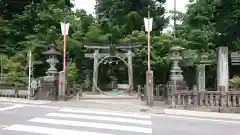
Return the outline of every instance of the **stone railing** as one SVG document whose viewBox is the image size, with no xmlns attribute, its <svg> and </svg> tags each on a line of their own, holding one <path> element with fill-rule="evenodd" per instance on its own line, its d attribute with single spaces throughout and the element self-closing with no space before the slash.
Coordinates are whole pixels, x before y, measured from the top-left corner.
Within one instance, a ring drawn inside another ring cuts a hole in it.
<svg viewBox="0 0 240 135">
<path fill-rule="evenodd" d="M 28 94 L 28 93 L 27 89 L 21 88 L 7 88 L 3 89 L 0 89 L 0 97 L 4 97 L 19 98 L 27 98 Z"/>
<path fill-rule="evenodd" d="M 7 84 L 6 83 L 4 84 L 0 84 L 0 97 L 4 97 L 17 98 L 27 98 L 28 94 L 28 88 L 25 86 L 16 86 L 13 84 L 9 84 L 11 83 Z"/>
<path fill-rule="evenodd" d="M 171 107 L 174 108 L 182 107 L 183 108 L 188 108 L 205 107 L 214 109 L 220 111 L 225 110 L 223 111 L 230 112 L 240 112 L 240 91 L 229 91 L 225 92 L 224 87 L 219 88 L 219 91 L 198 91 L 196 87 L 192 87 L 194 88 L 192 90 L 184 91 L 183 90 L 179 91 L 172 91 L 170 95 L 168 95 L 168 103 L 170 103 Z"/>
<path fill-rule="evenodd" d="M 158 84 L 157 86 L 156 84 L 153 90 L 154 100 L 157 101 L 164 101 L 167 97 L 167 89 L 166 85 Z M 146 86 L 143 86 L 143 87 L 140 85 L 138 85 L 138 96 L 141 97 L 142 100 L 146 100 Z"/>
<path fill-rule="evenodd" d="M 225 93 L 226 97 L 225 97 L 227 101 L 225 105 L 229 107 L 239 107 L 240 109 L 240 91 L 229 91 Z"/>
</svg>

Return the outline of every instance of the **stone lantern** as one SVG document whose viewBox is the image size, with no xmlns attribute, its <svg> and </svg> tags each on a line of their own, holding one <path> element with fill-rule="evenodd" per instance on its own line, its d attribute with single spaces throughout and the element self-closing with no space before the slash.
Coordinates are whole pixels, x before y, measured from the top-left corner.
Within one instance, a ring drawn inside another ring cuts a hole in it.
<svg viewBox="0 0 240 135">
<path fill-rule="evenodd" d="M 59 55 L 62 53 L 57 52 L 54 47 L 54 45 L 51 45 L 49 50 L 45 51 L 43 54 L 47 56 L 49 58 L 46 61 L 50 66 L 46 73 L 48 75 L 44 76 L 44 80 L 42 81 L 38 90 L 36 94 L 36 99 L 39 100 L 49 100 L 54 101 L 58 100 L 58 84 L 59 86 L 58 79 L 58 72 L 55 66 L 59 62 L 57 58 L 57 55 Z"/>
<path fill-rule="evenodd" d="M 183 77 L 182 72 L 183 72 L 180 66 L 179 67 L 179 63 L 182 59 L 182 55 L 181 57 L 180 51 L 184 50 L 185 49 L 179 46 L 175 46 L 171 48 L 172 54 L 171 59 L 173 63 L 172 67 L 170 73 L 171 71 L 171 73 L 170 77 L 172 81 L 175 80 L 183 80 Z"/>
<path fill-rule="evenodd" d="M 58 72 L 55 66 L 56 66 L 56 64 L 60 61 L 57 59 L 57 55 L 61 55 L 61 53 L 56 51 L 53 44 L 49 47 L 51 48 L 43 53 L 43 54 L 47 56 L 48 58 L 46 61 L 50 66 L 46 73 L 48 77 L 49 76 L 56 76 L 54 75 L 58 74 Z"/>
<path fill-rule="evenodd" d="M 172 65 L 170 77 L 171 82 L 174 84 L 175 88 L 175 90 L 180 89 L 180 90 L 184 90 L 186 88 L 186 84 L 184 80 L 184 78 L 182 74 L 183 71 L 182 70 L 180 66 L 179 67 L 179 63 L 182 59 L 181 53 L 184 49 L 183 47 L 179 46 L 175 46 L 171 48 L 172 54 L 172 55 L 171 59 L 173 63 Z"/>
</svg>

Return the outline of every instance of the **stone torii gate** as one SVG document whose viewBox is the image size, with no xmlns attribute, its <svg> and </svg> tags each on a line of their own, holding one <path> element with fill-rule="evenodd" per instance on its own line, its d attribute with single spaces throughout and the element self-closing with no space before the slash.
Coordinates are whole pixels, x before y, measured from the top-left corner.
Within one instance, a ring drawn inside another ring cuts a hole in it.
<svg viewBox="0 0 240 135">
<path fill-rule="evenodd" d="M 105 93 L 99 89 L 98 84 L 98 68 L 101 63 L 105 60 L 109 58 L 117 58 L 120 60 L 127 66 L 128 70 L 128 80 L 129 90 L 132 90 L 133 88 L 133 80 L 132 61 L 132 57 L 134 56 L 134 52 L 133 54 L 132 49 L 139 47 L 141 45 L 135 44 L 116 44 L 112 45 L 102 46 L 97 46 L 85 45 L 84 47 L 88 49 L 93 49 L 94 51 L 94 53 L 89 53 L 85 54 L 85 57 L 90 58 L 91 58 L 94 60 L 93 67 L 93 75 L 92 88 L 92 92 L 95 93 L 98 91 L 98 92 Z M 108 53 L 101 52 L 101 50 L 107 50 L 105 49 L 109 49 L 110 52 Z M 117 50 L 121 50 L 126 52 L 121 53 L 117 52 Z M 115 50 L 116 52 L 113 54 L 112 55 L 111 51 Z"/>
</svg>

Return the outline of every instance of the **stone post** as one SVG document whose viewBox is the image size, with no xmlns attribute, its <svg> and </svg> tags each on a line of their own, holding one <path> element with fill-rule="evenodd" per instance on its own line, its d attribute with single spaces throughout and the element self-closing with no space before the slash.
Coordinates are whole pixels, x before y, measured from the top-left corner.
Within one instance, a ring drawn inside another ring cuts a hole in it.
<svg viewBox="0 0 240 135">
<path fill-rule="evenodd" d="M 194 95 L 193 102 L 193 107 L 197 107 L 199 102 L 199 96 L 198 89 L 194 84 L 193 89 L 193 97 Z"/>
<path fill-rule="evenodd" d="M 221 86 L 219 87 L 221 95 L 220 97 L 220 101 L 221 107 L 225 107 L 226 105 L 226 90 L 225 92 L 226 88 L 225 90 L 224 86 Z"/>
<path fill-rule="evenodd" d="M 202 92 L 204 92 L 206 88 L 205 87 L 205 81 L 206 83 L 205 76 L 205 64 L 201 64 L 197 66 L 197 85 L 198 83 L 197 87 L 198 85 L 198 90 Z"/>
<path fill-rule="evenodd" d="M 228 47 L 219 47 L 217 51 L 218 51 L 217 62 L 217 86 L 219 87 L 224 86 L 226 92 L 227 90 L 228 92 L 229 84 L 229 71 L 228 54 Z"/>
<path fill-rule="evenodd" d="M 133 76 L 132 63 L 132 57 L 133 53 L 129 50 L 127 54 L 128 62 L 128 72 L 129 86 L 131 89 L 132 91 L 133 87 Z"/>
<path fill-rule="evenodd" d="M 89 78 L 91 78 L 89 73 L 88 71 L 85 75 L 85 79 L 84 83 L 87 88 L 89 88 L 91 84 L 91 79 Z"/>
<path fill-rule="evenodd" d="M 138 85 L 137 87 L 138 97 L 141 97 L 142 93 L 142 89 L 141 85 Z"/>
<path fill-rule="evenodd" d="M 149 106 L 153 106 L 154 104 L 154 100 L 153 97 L 154 99 L 153 95 L 154 97 L 153 92 L 153 85 L 154 87 L 153 80 L 153 71 L 146 71 L 146 86 L 147 100 L 147 105 Z"/>
<path fill-rule="evenodd" d="M 176 107 L 176 94 L 175 96 L 176 90 L 175 85 L 172 85 L 172 83 L 170 88 L 171 90 L 170 89 L 171 93 L 169 93 L 169 97 L 171 98 L 169 98 L 171 105 L 171 107 L 174 108 Z"/>
<path fill-rule="evenodd" d="M 58 90 L 58 95 L 59 99 L 63 99 L 63 97 L 65 97 L 66 92 L 63 85 L 64 85 L 62 81 L 64 80 L 64 71 L 60 71 L 59 74 L 59 83 L 58 87 L 59 85 Z"/>
<path fill-rule="evenodd" d="M 98 64 L 99 50 L 95 50 L 94 54 L 93 55 L 94 60 L 93 75 L 92 91 L 94 93 L 96 93 L 96 87 L 98 84 Z"/>
</svg>

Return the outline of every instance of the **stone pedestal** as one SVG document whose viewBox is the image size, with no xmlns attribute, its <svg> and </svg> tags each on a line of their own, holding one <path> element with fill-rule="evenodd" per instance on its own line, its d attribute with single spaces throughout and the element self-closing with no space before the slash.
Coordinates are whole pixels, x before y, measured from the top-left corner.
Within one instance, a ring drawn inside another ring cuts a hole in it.
<svg viewBox="0 0 240 135">
<path fill-rule="evenodd" d="M 38 90 L 36 94 L 36 100 L 46 100 L 55 101 L 59 99 L 57 97 L 58 93 L 58 77 L 56 76 L 45 76 L 43 81 L 40 85 Z"/>
</svg>

